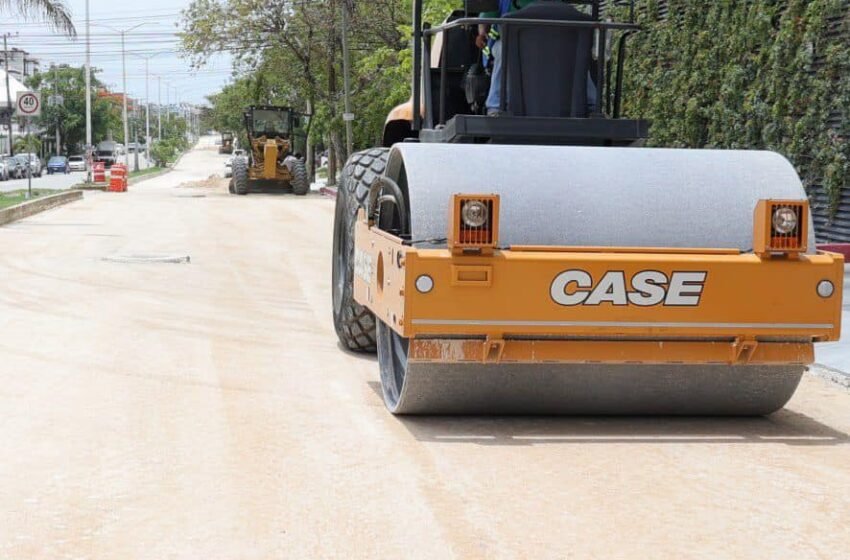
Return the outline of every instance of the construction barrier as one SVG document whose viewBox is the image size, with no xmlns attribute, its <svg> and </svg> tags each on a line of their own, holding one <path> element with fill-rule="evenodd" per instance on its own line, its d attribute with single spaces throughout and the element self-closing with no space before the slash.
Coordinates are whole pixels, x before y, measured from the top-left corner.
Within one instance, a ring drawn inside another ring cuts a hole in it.
<svg viewBox="0 0 850 560">
<path fill-rule="evenodd" d="M 96 183 L 105 183 L 106 181 L 105 162 L 95 162 L 93 168 L 93 181 Z"/>
<path fill-rule="evenodd" d="M 108 192 L 126 192 L 128 184 L 128 170 L 126 166 L 122 164 L 114 164 L 111 169 L 111 177 Z"/>
</svg>

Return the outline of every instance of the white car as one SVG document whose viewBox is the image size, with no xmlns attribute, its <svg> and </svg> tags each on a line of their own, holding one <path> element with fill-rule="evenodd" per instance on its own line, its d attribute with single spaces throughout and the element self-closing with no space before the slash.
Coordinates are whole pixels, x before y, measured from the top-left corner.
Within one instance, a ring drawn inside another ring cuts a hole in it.
<svg viewBox="0 0 850 560">
<path fill-rule="evenodd" d="M 42 163 L 37 154 L 33 153 L 19 153 L 14 156 L 21 162 L 24 170 L 24 177 L 27 173 L 27 166 L 29 166 L 33 177 L 41 177 L 43 172 Z"/>
<path fill-rule="evenodd" d="M 80 171 L 87 172 L 87 165 L 84 156 L 80 155 L 77 155 L 68 157 L 70 172 Z"/>
<path fill-rule="evenodd" d="M 231 157 L 226 161 L 225 166 L 226 166 L 225 177 L 232 177 L 232 169 L 233 161 L 237 158 L 243 158 L 247 157 L 246 151 L 241 149 L 236 149 Z"/>
</svg>

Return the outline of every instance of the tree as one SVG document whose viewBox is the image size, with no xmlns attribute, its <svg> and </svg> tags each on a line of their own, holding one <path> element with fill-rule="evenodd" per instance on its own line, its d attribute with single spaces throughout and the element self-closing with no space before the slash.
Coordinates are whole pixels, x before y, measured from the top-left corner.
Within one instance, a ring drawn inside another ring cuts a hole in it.
<svg viewBox="0 0 850 560">
<path fill-rule="evenodd" d="M 151 154 L 158 167 L 166 167 L 169 161 L 173 161 L 178 151 L 172 140 L 164 140 L 160 141 L 157 141 L 152 145 Z"/>
<path fill-rule="evenodd" d="M 0 0 L 0 11 L 13 11 L 27 18 L 40 18 L 52 28 L 70 37 L 74 37 L 77 35 L 70 10 L 63 0 Z"/>
<path fill-rule="evenodd" d="M 56 126 L 60 128 L 64 151 L 78 151 L 83 148 L 85 141 L 85 79 L 84 68 L 64 65 L 34 75 L 27 80 L 26 84 L 30 89 L 41 91 L 43 99 L 47 100 L 52 95 L 56 94 L 63 97 L 63 104 L 52 106 L 46 103 L 41 116 L 33 121 L 35 125 L 46 130 L 51 136 L 55 136 Z M 92 94 L 92 117 L 93 137 L 96 143 L 99 139 L 105 139 L 111 131 L 114 138 L 123 138 L 123 127 L 120 104 L 108 98 L 100 98 Z M 103 87 L 97 77 L 98 70 L 93 70 L 92 83 L 92 90 L 97 91 Z"/>
<path fill-rule="evenodd" d="M 220 127 L 241 129 L 241 113 L 251 103 L 283 104 L 314 115 L 307 151 L 309 161 L 310 145 L 318 142 L 327 143 L 331 148 L 331 162 L 344 161 L 347 156 L 342 140 L 342 53 L 339 20 L 344 0 L 330 0 L 326 2 L 302 2 L 290 0 L 271 0 L 261 3 L 254 0 L 195 0 L 184 13 L 182 47 L 196 66 L 201 66 L 215 53 L 225 51 L 233 53 L 235 74 L 243 76 L 219 95 L 210 99 Z M 367 109 L 359 113 L 358 129 L 367 131 L 358 135 L 358 146 L 372 144 L 379 138 L 383 120 L 393 104 L 410 95 L 404 84 L 409 81 L 409 74 L 400 79 L 399 62 L 409 60 L 407 38 L 410 34 L 403 26 L 409 21 L 410 7 L 409 0 L 375 0 L 357 3 L 347 0 L 351 16 L 350 37 L 354 95 Z"/>
<path fill-rule="evenodd" d="M 31 133 L 26 135 L 15 138 L 15 151 L 18 153 L 33 153 L 38 154 L 41 150 L 42 144 L 39 138 Z"/>
</svg>

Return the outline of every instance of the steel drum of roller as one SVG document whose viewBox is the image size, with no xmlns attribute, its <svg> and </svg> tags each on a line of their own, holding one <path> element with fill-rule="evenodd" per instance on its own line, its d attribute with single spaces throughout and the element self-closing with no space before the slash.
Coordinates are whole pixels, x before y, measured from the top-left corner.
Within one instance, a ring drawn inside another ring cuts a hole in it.
<svg viewBox="0 0 850 560">
<path fill-rule="evenodd" d="M 407 190 L 412 240 L 430 240 L 446 238 L 448 201 L 454 193 L 495 193 L 501 196 L 500 242 L 503 246 L 524 245 L 627 247 L 726 248 L 751 251 L 754 209 L 759 199 L 806 199 L 805 191 L 792 165 L 782 157 L 771 152 L 539 146 L 413 144 L 396 144 L 391 153 L 385 174 Z M 403 414 L 598 414 L 763 415 L 782 408 L 795 392 L 805 368 L 798 365 L 766 366 L 762 365 L 539 364 L 413 363 L 407 359 L 408 342 L 383 323 L 378 325 L 378 351 L 385 401 L 392 412 Z M 808 247 L 814 247 L 813 232 Z"/>
</svg>

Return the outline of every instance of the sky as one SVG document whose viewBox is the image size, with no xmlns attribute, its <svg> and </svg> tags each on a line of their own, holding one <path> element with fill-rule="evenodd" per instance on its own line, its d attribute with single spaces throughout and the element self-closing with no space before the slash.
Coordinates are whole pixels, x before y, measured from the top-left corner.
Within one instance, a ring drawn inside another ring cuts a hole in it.
<svg viewBox="0 0 850 560">
<path fill-rule="evenodd" d="M 124 0 L 89 0 L 91 19 L 92 67 L 102 69 L 98 78 L 116 92 L 122 91 L 122 67 L 120 34 L 115 30 L 128 29 L 140 24 L 145 24 L 126 35 L 127 90 L 131 98 L 146 99 L 146 73 L 144 57 L 152 56 L 149 60 L 149 93 L 151 102 L 156 103 L 161 90 L 162 103 L 179 101 L 205 105 L 205 97 L 220 90 L 223 85 L 230 81 L 231 73 L 230 58 L 226 55 L 215 57 L 202 69 L 193 71 L 188 60 L 180 57 L 176 26 L 180 21 L 180 11 L 189 6 L 192 0 L 142 0 L 135 2 Z M 0 10 L 0 33 L 10 33 L 9 46 L 25 49 L 40 60 L 42 71 L 49 69 L 51 63 L 83 66 L 85 62 L 85 0 L 65 0 L 66 5 L 71 9 L 78 34 L 77 40 L 68 39 L 35 20 L 26 20 L 11 12 Z"/>
</svg>

